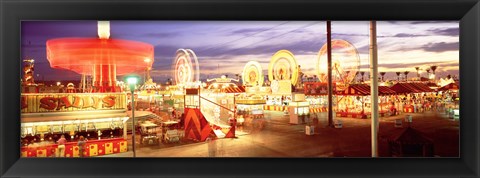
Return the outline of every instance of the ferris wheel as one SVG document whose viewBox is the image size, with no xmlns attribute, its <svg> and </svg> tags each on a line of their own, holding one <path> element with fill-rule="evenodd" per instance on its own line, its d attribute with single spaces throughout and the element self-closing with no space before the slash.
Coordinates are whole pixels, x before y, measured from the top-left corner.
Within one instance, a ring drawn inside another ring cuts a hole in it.
<svg viewBox="0 0 480 178">
<path fill-rule="evenodd" d="M 178 49 L 176 52 L 176 56 L 174 62 L 172 72 L 173 70 L 173 75 L 175 78 L 175 83 L 178 85 L 184 85 L 191 84 L 191 83 L 199 81 L 199 65 L 197 57 L 193 51 L 189 49 Z"/>
<path fill-rule="evenodd" d="M 297 62 L 294 56 L 290 51 L 286 50 L 282 50 L 278 51 L 273 55 L 269 64 L 268 75 L 270 81 L 277 80 L 290 80 L 292 85 L 296 85 L 298 81 L 298 74 L 299 76 L 298 66 Z"/>
<path fill-rule="evenodd" d="M 262 86 L 264 81 L 262 69 L 260 63 L 256 61 L 249 61 L 245 66 L 242 73 L 242 77 L 243 83 L 244 85 L 257 86 Z"/>
<path fill-rule="evenodd" d="M 352 44 L 347 41 L 338 39 L 334 39 L 331 43 L 332 55 L 332 81 L 338 85 L 336 86 L 345 86 L 351 83 L 354 79 L 360 67 L 360 58 L 357 50 Z M 321 82 L 327 82 L 328 76 L 328 63 L 327 48 L 327 44 L 323 45 L 318 54 L 317 65 L 317 70 L 318 76 Z"/>
</svg>

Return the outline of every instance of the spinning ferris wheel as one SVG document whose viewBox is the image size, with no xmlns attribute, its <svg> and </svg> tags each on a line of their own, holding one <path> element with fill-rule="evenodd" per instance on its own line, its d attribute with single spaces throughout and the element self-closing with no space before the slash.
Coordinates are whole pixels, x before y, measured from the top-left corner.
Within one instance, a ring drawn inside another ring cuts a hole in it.
<svg viewBox="0 0 480 178">
<path fill-rule="evenodd" d="M 298 69 L 298 65 L 293 53 L 287 50 L 282 50 L 278 51 L 273 55 L 269 64 L 268 75 L 270 81 L 279 80 L 290 80 L 292 85 L 296 85 L 298 81 L 299 83 L 298 77 L 299 73 Z"/>
<path fill-rule="evenodd" d="M 338 85 L 336 86 L 345 86 L 351 83 L 354 79 L 360 67 L 360 58 L 357 50 L 352 44 L 347 41 L 343 40 L 336 39 L 331 41 L 332 55 L 332 81 Z M 318 54 L 317 66 L 317 71 L 321 82 L 327 82 L 328 72 L 328 63 L 327 48 L 327 44 L 323 45 Z"/>
<path fill-rule="evenodd" d="M 173 66 L 173 75 L 175 78 L 175 83 L 178 85 L 182 85 L 184 86 L 199 81 L 199 65 L 197 57 L 193 51 L 189 49 L 178 49 L 176 53 L 176 55 Z"/>
<path fill-rule="evenodd" d="M 243 83 L 244 85 L 255 86 L 262 86 L 264 81 L 262 69 L 260 63 L 259 63 L 256 61 L 249 61 L 245 66 L 242 73 L 242 77 Z"/>
</svg>

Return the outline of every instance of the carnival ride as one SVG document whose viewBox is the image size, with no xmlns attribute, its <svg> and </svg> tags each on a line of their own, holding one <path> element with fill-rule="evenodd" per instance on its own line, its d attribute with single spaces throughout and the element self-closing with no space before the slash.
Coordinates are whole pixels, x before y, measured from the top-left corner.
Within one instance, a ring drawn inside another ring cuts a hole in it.
<svg viewBox="0 0 480 178">
<path fill-rule="evenodd" d="M 204 118 L 211 126 L 214 133 L 220 138 L 225 137 L 226 133 L 223 132 L 230 130 L 231 126 L 228 125 L 227 121 L 220 118 L 220 111 L 223 106 L 216 102 L 218 97 L 222 94 L 215 91 L 219 88 L 205 89 L 200 89 L 199 86 L 201 85 L 199 77 L 199 66 L 198 59 L 193 50 L 189 49 L 178 49 L 175 56 L 173 64 L 173 74 L 175 83 L 178 89 L 191 88 L 199 88 L 200 92 L 198 97 L 201 102 L 200 112 L 203 117 L 199 116 L 195 117 L 196 119 L 200 119 Z M 197 124 L 195 127 L 199 127 Z M 220 132 L 217 130 L 223 130 Z M 198 140 L 203 140 L 199 138 Z"/>
<path fill-rule="evenodd" d="M 176 51 L 176 55 L 174 60 L 173 69 L 172 69 L 175 82 L 176 85 L 188 88 L 190 87 L 194 87 L 198 86 L 200 80 L 199 73 L 199 65 L 197 57 L 193 50 L 189 49 L 179 49 Z"/>
<path fill-rule="evenodd" d="M 262 86 L 264 81 L 264 79 L 261 64 L 256 61 L 249 61 L 245 66 L 243 70 L 242 75 L 243 84 L 246 86 Z"/>
<path fill-rule="evenodd" d="M 354 79 L 356 75 L 360 68 L 360 58 L 357 50 L 354 45 L 347 41 L 338 39 L 331 40 L 332 58 L 332 82 L 336 83 L 337 88 L 341 90 L 345 89 Z M 327 82 L 328 76 L 327 44 L 324 44 L 320 50 L 317 57 L 317 71 L 321 82 Z"/>
<path fill-rule="evenodd" d="M 115 39 L 109 39 L 109 23 L 99 21 L 98 30 L 99 38 L 61 38 L 48 40 L 46 43 L 46 54 L 52 68 L 64 69 L 73 71 L 79 74 L 92 76 L 92 85 L 96 88 L 95 92 L 116 92 L 116 79 L 117 75 L 122 75 L 138 71 L 144 70 L 151 67 L 154 61 L 154 49 L 152 45 L 143 42 Z"/>
<path fill-rule="evenodd" d="M 290 51 L 286 50 L 282 50 L 278 51 L 273 55 L 269 64 L 268 71 L 268 76 L 270 81 L 279 80 L 290 80 L 292 85 L 296 85 L 298 81 L 298 74 L 299 76 L 297 62 L 294 56 Z"/>
</svg>

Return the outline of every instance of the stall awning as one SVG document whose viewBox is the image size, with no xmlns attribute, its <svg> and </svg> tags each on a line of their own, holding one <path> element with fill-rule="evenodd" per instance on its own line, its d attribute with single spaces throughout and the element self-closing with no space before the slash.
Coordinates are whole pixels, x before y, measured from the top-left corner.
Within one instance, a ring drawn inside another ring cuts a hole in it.
<svg viewBox="0 0 480 178">
<path fill-rule="evenodd" d="M 243 86 L 230 86 L 225 88 L 224 88 L 220 91 L 227 93 L 245 93 L 245 87 Z"/>
<path fill-rule="evenodd" d="M 370 86 L 366 84 L 352 84 L 354 85 L 349 85 L 346 90 L 342 91 L 336 94 L 343 95 L 362 96 L 370 95 Z M 391 95 L 396 94 L 396 92 L 385 86 L 378 86 L 378 95 Z"/>
<path fill-rule="evenodd" d="M 407 83 L 407 84 L 412 86 L 413 87 L 414 87 L 423 92 L 433 92 L 434 90 L 432 89 L 427 85 L 423 83 Z"/>
<path fill-rule="evenodd" d="M 412 86 L 407 84 L 408 83 L 398 83 L 394 85 L 389 88 L 395 91 L 395 92 L 400 94 L 415 93 L 421 93 L 422 91 Z"/>
<path fill-rule="evenodd" d="M 459 88 L 458 84 L 456 83 L 451 83 L 449 84 L 437 89 L 439 91 L 454 90 L 458 90 Z"/>
</svg>

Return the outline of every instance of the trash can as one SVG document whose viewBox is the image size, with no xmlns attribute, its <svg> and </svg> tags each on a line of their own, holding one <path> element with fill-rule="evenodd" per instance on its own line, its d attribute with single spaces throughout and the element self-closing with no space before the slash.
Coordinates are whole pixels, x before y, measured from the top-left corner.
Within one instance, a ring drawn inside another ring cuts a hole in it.
<svg viewBox="0 0 480 178">
<path fill-rule="evenodd" d="M 340 120 L 335 120 L 334 125 L 335 128 L 342 128 L 343 126 L 342 121 Z"/>
<path fill-rule="evenodd" d="M 412 116 L 410 115 L 406 115 L 405 120 L 405 122 L 410 122 L 411 124 L 412 120 Z"/>
<path fill-rule="evenodd" d="M 311 126 L 307 125 L 305 130 L 305 134 L 308 135 L 314 135 L 314 126 Z"/>
</svg>

